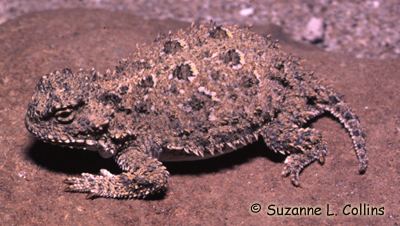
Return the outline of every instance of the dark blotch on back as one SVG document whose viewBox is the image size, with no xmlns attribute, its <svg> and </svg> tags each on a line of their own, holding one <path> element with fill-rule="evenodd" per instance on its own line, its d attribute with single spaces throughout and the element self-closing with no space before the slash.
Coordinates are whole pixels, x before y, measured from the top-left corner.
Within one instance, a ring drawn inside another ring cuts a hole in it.
<svg viewBox="0 0 400 226">
<path fill-rule="evenodd" d="M 310 96 L 306 97 L 306 104 L 309 105 L 315 105 L 317 100 L 318 99 L 314 96 Z"/>
<path fill-rule="evenodd" d="M 193 76 L 190 65 L 186 64 L 182 64 L 178 66 L 173 70 L 173 76 L 180 80 L 188 80 L 188 76 L 189 77 Z"/>
<path fill-rule="evenodd" d="M 150 88 L 154 86 L 153 76 L 152 78 L 152 76 L 148 76 L 144 78 L 140 81 L 139 86 L 143 88 Z"/>
<path fill-rule="evenodd" d="M 193 109 L 191 110 L 198 111 L 204 107 L 204 101 L 203 101 L 194 95 L 190 98 L 190 99 L 187 104 Z"/>
<path fill-rule="evenodd" d="M 255 86 L 259 84 L 259 81 L 256 76 L 252 73 L 248 73 L 240 75 L 241 79 L 241 84 L 243 87 L 248 88 Z"/>
<path fill-rule="evenodd" d="M 240 64 L 240 56 L 238 52 L 234 49 L 230 49 L 232 50 L 229 50 L 222 56 L 223 62 L 227 64 L 231 63 L 232 65 L 236 65 Z"/>
<path fill-rule="evenodd" d="M 150 103 L 146 102 L 141 102 L 137 103 L 134 107 L 134 109 L 137 113 L 146 114 L 150 113 L 151 106 Z"/>
<path fill-rule="evenodd" d="M 289 79 L 288 81 L 287 78 L 283 77 L 282 77 L 279 75 L 272 75 L 271 77 L 270 75 L 270 80 L 275 81 L 280 85 L 285 88 L 293 88 L 290 85 Z"/>
<path fill-rule="evenodd" d="M 116 94 L 110 92 L 106 92 L 102 94 L 101 95 L 99 98 L 100 101 L 106 104 L 112 104 L 116 105 L 120 103 L 121 101 L 121 97 L 120 97 Z"/>
<path fill-rule="evenodd" d="M 125 85 L 123 86 L 121 86 L 118 91 L 119 91 L 119 94 L 123 95 L 127 93 L 129 89 L 129 87 Z"/>
<path fill-rule="evenodd" d="M 181 49 L 182 49 L 182 47 L 180 43 L 178 41 L 174 40 L 169 40 L 164 43 L 164 46 L 163 51 L 167 54 L 171 54 L 175 53 Z"/>
<path fill-rule="evenodd" d="M 238 73 L 238 77 L 240 78 L 239 84 L 242 88 L 243 87 L 244 94 L 247 96 L 253 96 L 257 94 L 258 92 L 258 87 L 259 81 L 257 77 L 251 72 L 242 72 L 242 71 Z"/>
</svg>

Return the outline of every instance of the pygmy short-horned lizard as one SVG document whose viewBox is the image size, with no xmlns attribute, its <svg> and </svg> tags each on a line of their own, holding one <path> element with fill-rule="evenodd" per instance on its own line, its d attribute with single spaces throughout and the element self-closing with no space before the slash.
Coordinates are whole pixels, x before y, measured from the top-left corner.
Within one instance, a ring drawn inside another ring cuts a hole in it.
<svg viewBox="0 0 400 226">
<path fill-rule="evenodd" d="M 359 163 L 359 172 L 364 173 L 367 167 L 365 136 L 357 117 L 343 101 L 341 96 L 332 90 L 320 84 L 313 74 L 302 67 L 297 59 L 280 50 L 276 42 L 237 26 L 219 26 L 211 24 L 193 25 L 187 30 L 181 30 L 174 34 L 161 35 L 150 45 L 140 45 L 129 59 L 121 60 L 115 70 L 100 74 L 93 69 L 73 72 L 68 68 L 42 76 L 26 113 L 26 128 L 41 140 L 59 145 L 96 151 L 106 158 L 113 157 L 123 172 L 117 176 L 102 168 L 99 175 L 84 173 L 79 177 L 66 178 L 68 191 L 89 193 L 90 197 L 143 198 L 166 190 L 169 173 L 160 161 L 203 159 L 236 150 L 259 139 L 263 139 L 273 151 L 288 155 L 284 163 L 283 174 L 290 177 L 295 186 L 299 186 L 299 174 L 303 168 L 315 161 L 323 163 L 327 152 L 326 143 L 322 140 L 320 131 L 308 127 L 310 120 L 324 113 L 330 113 L 340 121 L 350 134 Z"/>
</svg>

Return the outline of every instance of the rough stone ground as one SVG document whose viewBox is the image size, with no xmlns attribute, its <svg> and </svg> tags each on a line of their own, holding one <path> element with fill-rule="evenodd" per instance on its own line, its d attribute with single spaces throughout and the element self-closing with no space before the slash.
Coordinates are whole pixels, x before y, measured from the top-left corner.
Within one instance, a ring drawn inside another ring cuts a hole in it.
<svg viewBox="0 0 400 226">
<path fill-rule="evenodd" d="M 355 0 L 351 1 L 341 0 L 239 0 L 232 1 L 220 0 L 139 0 L 135 1 L 123 0 L 0 0 L 0 23 L 25 13 L 51 9 L 68 8 L 80 8 L 103 9 L 128 12 L 148 18 L 159 19 L 164 19 L 168 18 L 181 21 L 191 22 L 195 20 L 213 20 L 221 22 L 262 24 L 271 23 L 281 26 L 286 33 L 296 40 L 308 43 L 312 43 L 328 51 L 348 53 L 359 58 L 398 58 L 400 54 L 400 25 L 399 21 L 400 5 L 398 0 Z"/>
<path fill-rule="evenodd" d="M 400 185 L 400 116 L 399 107 L 400 59 L 384 60 L 361 60 L 345 54 L 323 52 L 316 48 L 295 43 L 282 33 L 279 28 L 265 24 L 253 28 L 260 33 L 270 33 L 281 41 L 283 48 L 304 58 L 305 63 L 329 84 L 345 96 L 346 100 L 358 115 L 368 134 L 367 141 L 370 163 L 367 173 L 361 176 L 357 174 L 357 164 L 350 139 L 343 128 L 330 118 L 322 118 L 312 125 L 322 130 L 330 151 L 325 166 L 314 164 L 302 173 L 302 188 L 294 188 L 288 179 L 280 176 L 283 158 L 268 151 L 262 142 L 251 145 L 239 151 L 210 160 L 187 163 L 176 163 L 166 165 L 172 174 L 168 193 L 163 197 L 148 201 L 138 200 L 86 199 L 84 194 L 64 193 L 62 180 L 68 176 L 86 172 L 96 173 L 103 167 L 115 172 L 116 168 L 112 161 L 101 159 L 96 153 L 63 149 L 35 141 L 28 133 L 24 126 L 24 114 L 35 84 L 40 76 L 53 70 L 69 66 L 75 70 L 81 67 L 94 67 L 102 71 L 116 64 L 119 58 L 126 57 L 138 42 L 151 42 L 158 32 L 172 30 L 187 26 L 187 24 L 170 20 L 145 20 L 128 14 L 75 9 L 52 11 L 27 15 L 0 25 L 0 215 L 0 225 L 229 225 L 334 225 L 338 224 L 367 225 L 400 225 L 400 194 L 398 190 Z M 385 208 L 385 216 L 290 217 L 270 217 L 264 213 L 250 214 L 249 207 L 254 201 L 264 205 L 269 204 L 307 206 L 324 206 L 328 204 L 338 212 L 347 203 L 364 203 Z"/>
</svg>

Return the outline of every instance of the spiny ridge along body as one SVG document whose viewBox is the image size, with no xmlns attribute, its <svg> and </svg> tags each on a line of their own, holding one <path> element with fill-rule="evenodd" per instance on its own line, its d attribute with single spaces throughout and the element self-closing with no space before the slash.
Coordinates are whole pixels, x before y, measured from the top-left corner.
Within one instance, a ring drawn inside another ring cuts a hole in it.
<svg viewBox="0 0 400 226">
<path fill-rule="evenodd" d="M 174 34 L 161 35 L 150 45 L 140 46 L 129 59 L 122 59 L 113 71 L 109 70 L 103 74 L 92 69 L 73 72 L 69 69 L 54 72 L 42 77 L 38 83 L 26 115 L 26 125 L 29 131 L 43 141 L 68 147 L 97 151 L 105 158 L 113 157 L 122 170 L 121 174 L 115 175 L 103 169 L 99 175 L 83 173 L 81 177 L 71 177 L 66 180 L 68 191 L 89 193 L 91 197 L 142 198 L 164 191 L 167 186 L 168 172 L 160 161 L 176 161 L 210 157 L 236 150 L 259 139 L 263 139 L 271 150 L 287 155 L 283 174 L 289 176 L 294 185 L 299 186 L 299 174 L 303 168 L 315 161 L 322 163 L 327 153 L 326 145 L 318 130 L 306 127 L 310 120 L 326 112 L 330 113 L 342 123 L 350 134 L 360 166 L 359 171 L 364 172 L 367 167 L 365 136 L 357 117 L 337 93 L 321 84 L 312 73 L 304 69 L 297 59 L 280 50 L 277 44 L 268 37 L 263 37 L 237 26 L 219 26 L 211 24 L 195 25 L 186 30 L 181 30 Z"/>
</svg>

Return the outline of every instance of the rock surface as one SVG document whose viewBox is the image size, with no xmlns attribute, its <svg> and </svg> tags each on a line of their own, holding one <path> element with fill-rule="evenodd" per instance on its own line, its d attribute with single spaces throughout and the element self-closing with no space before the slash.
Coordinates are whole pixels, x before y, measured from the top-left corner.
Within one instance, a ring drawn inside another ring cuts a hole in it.
<svg viewBox="0 0 400 226">
<path fill-rule="evenodd" d="M 197 0 L 193 1 L 181 0 L 139 0 L 135 1 L 125 0 L 95 0 L 75 1 L 63 0 L 59 1 L 49 0 L 0 0 L 0 23 L 26 13 L 52 9 L 75 8 L 105 9 L 115 11 L 125 11 L 148 18 L 157 19 L 171 19 L 189 22 L 200 20 L 213 20 L 218 22 L 261 24 L 271 23 L 282 27 L 289 36 L 298 41 L 315 44 L 319 47 L 327 51 L 347 53 L 358 58 L 389 59 L 398 58 L 400 54 L 400 32 L 395 32 L 400 30 L 399 16 L 400 12 L 400 5 L 398 0 L 377 0 L 355 1 L 325 0 L 310 0 L 306 1 L 300 0 L 287 1 L 277 0 L 255 0 L 251 1 L 245 0 L 230 1 L 222 0 Z M 315 17 L 324 20 L 324 38 L 315 41 L 304 38 L 304 30 L 306 30 L 310 20 Z"/>
<path fill-rule="evenodd" d="M 244 148 L 237 152 L 217 158 L 193 163 L 171 163 L 166 166 L 171 173 L 170 186 L 167 196 L 147 201 L 130 200 L 126 201 L 104 199 L 84 200 L 84 195 L 65 193 L 61 181 L 68 175 L 74 175 L 84 172 L 97 173 L 102 167 L 114 172 L 118 170 L 112 161 L 105 160 L 94 153 L 64 149 L 37 142 L 30 136 L 24 125 L 26 108 L 38 78 L 49 71 L 67 66 L 73 69 L 94 67 L 101 71 L 114 66 L 120 58 L 128 56 L 137 43 L 152 41 L 158 32 L 165 32 L 189 25 L 174 21 L 145 20 L 127 14 L 82 10 L 59 10 L 28 15 L 0 25 L 0 124 L 0 204 L 0 218 L 5 225 L 29 225 L 42 224 L 75 225 L 79 224 L 94 225 L 138 225 L 161 224 L 184 225 L 203 224 L 256 225 L 260 224 L 289 225 L 354 224 L 395 225 L 400 223 L 400 216 L 398 212 L 400 161 L 397 154 L 400 147 L 400 115 L 397 105 L 400 101 L 398 91 L 400 64 L 399 60 L 362 60 L 343 54 L 327 54 L 315 48 L 294 43 L 273 26 L 261 25 L 253 28 L 260 33 L 271 32 L 274 38 L 280 39 L 284 49 L 304 58 L 306 64 L 334 88 L 345 95 L 345 99 L 359 116 L 368 134 L 367 141 L 370 163 L 367 173 L 361 176 L 357 173 L 351 141 L 338 123 L 328 118 L 319 119 L 313 126 L 322 131 L 331 151 L 324 166 L 313 165 L 302 175 L 304 186 L 296 189 L 286 180 L 278 175 L 281 170 L 283 158 L 279 155 L 273 155 L 262 142 Z M 250 214 L 249 207 L 256 201 L 265 206 L 269 204 L 285 205 L 318 206 L 325 207 L 327 203 L 340 215 L 336 217 L 270 217 L 264 213 Z M 348 203 L 355 204 L 362 203 L 385 207 L 385 215 L 381 217 L 371 216 L 343 216 L 339 211 Z"/>
</svg>

